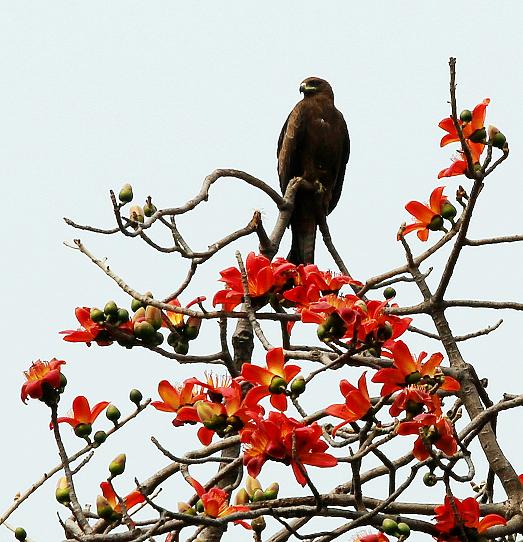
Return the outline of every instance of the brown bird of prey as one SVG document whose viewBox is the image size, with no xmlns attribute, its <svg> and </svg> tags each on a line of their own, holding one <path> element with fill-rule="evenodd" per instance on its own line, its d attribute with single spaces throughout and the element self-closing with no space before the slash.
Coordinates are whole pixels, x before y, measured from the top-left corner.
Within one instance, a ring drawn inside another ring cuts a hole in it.
<svg viewBox="0 0 523 542">
<path fill-rule="evenodd" d="M 329 83 L 317 77 L 309 77 L 300 84 L 300 92 L 304 95 L 302 100 L 298 102 L 289 115 L 280 133 L 277 152 L 280 187 L 284 195 L 290 180 L 297 176 L 303 179 L 296 195 L 293 212 L 290 221 L 292 236 L 292 245 L 287 259 L 294 264 L 313 263 L 317 225 L 325 221 L 325 217 L 334 209 L 340 197 L 350 149 L 349 135 L 343 115 L 335 108 L 333 91 Z"/>
</svg>

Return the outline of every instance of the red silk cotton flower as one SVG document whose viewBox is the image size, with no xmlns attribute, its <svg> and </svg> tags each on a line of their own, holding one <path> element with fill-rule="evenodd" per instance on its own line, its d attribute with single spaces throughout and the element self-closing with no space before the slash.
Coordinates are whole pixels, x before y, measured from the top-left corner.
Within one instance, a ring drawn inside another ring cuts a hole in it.
<svg viewBox="0 0 523 542">
<path fill-rule="evenodd" d="M 434 189 L 431 194 L 428 206 L 417 201 L 411 201 L 405 205 L 405 209 L 416 218 L 416 222 L 408 225 L 398 233 L 398 240 L 403 236 L 415 230 L 420 241 L 427 241 L 429 235 L 429 231 L 436 231 L 441 229 L 443 225 L 443 219 L 441 215 L 444 205 L 448 204 L 448 198 L 443 194 L 444 186 L 441 186 Z"/>
<path fill-rule="evenodd" d="M 328 414 L 343 419 L 341 423 L 334 427 L 331 435 L 335 436 L 338 429 L 349 423 L 360 419 L 366 415 L 370 408 L 371 404 L 367 388 L 366 379 L 366 373 L 363 373 L 359 379 L 357 388 L 344 379 L 340 383 L 340 390 L 345 399 L 345 403 L 341 404 L 336 404 L 328 406 L 325 410 Z"/>
<path fill-rule="evenodd" d="M 442 353 L 434 353 L 424 364 L 423 361 L 428 354 L 422 351 L 416 360 L 411 353 L 407 345 L 402 341 L 398 339 L 393 348 L 393 367 L 381 369 L 372 377 L 372 382 L 383 383 L 381 391 L 381 396 L 386 396 L 409 385 L 416 384 L 427 384 L 432 386 L 436 383 L 435 378 L 441 378 L 442 382 L 440 388 L 447 391 L 458 391 L 460 387 L 459 383 L 454 378 L 447 376 L 443 376 L 439 367 L 443 359 Z"/>
<path fill-rule="evenodd" d="M 412 421 L 405 421 L 400 423 L 396 431 L 398 435 L 419 435 L 413 447 L 413 454 L 418 460 L 422 461 L 430 457 L 430 447 L 433 445 L 448 456 L 454 455 L 457 450 L 457 443 L 454 436 L 454 429 L 449 419 L 443 416 L 437 416 L 434 414 L 425 413 L 414 417 Z"/>
<path fill-rule="evenodd" d="M 195 381 L 185 381 L 181 386 L 175 387 L 170 384 L 167 380 L 162 380 L 158 386 L 158 392 L 163 401 L 153 401 L 151 405 L 158 410 L 165 412 L 172 412 L 177 413 L 184 407 L 185 416 L 176 416 L 172 423 L 175 427 L 180 426 L 187 422 L 197 422 L 199 419 L 194 405 L 196 402 L 205 398 L 204 394 L 200 387 L 195 388 Z M 188 407 L 192 407 L 193 416 L 188 415 L 190 411 Z"/>
<path fill-rule="evenodd" d="M 122 511 L 122 507 L 118 500 L 115 492 L 112 486 L 109 482 L 105 481 L 100 483 L 100 487 L 102 490 L 103 496 L 116 515 L 121 515 Z M 122 499 L 126 509 L 128 511 L 136 505 L 145 501 L 145 496 L 136 489 Z"/>
<path fill-rule="evenodd" d="M 72 407 L 72 417 L 61 417 L 57 419 L 57 423 L 62 423 L 64 422 L 70 424 L 76 432 L 80 426 L 87 426 L 86 430 L 82 436 L 85 436 L 91 432 L 90 430 L 91 426 L 99 415 L 102 413 L 109 404 L 107 401 L 99 402 L 91 409 L 87 398 L 83 396 L 79 396 L 74 399 Z"/>
<path fill-rule="evenodd" d="M 283 349 L 280 347 L 269 350 L 266 355 L 266 368 L 261 367 L 248 363 L 244 363 L 242 367 L 242 377 L 247 381 L 253 384 L 259 385 L 249 391 L 250 401 L 256 403 L 264 397 L 270 395 L 270 400 L 273 407 L 281 411 L 287 410 L 287 401 L 286 394 L 287 386 L 290 382 L 300 371 L 300 366 L 289 364 L 285 364 L 285 358 L 283 353 Z"/>
<path fill-rule="evenodd" d="M 435 512 L 436 528 L 439 533 L 437 537 L 438 542 L 460 542 L 462 539 L 462 531 L 463 529 L 468 540 L 474 540 L 478 539 L 478 534 L 481 534 L 491 527 L 497 525 L 506 525 L 506 520 L 503 516 L 496 514 L 489 514 L 480 520 L 480 507 L 476 499 L 471 497 L 461 500 L 455 497 L 450 497 L 446 495 L 443 505 L 435 507 Z"/>
<path fill-rule="evenodd" d="M 460 119 L 458 123 L 461 127 L 465 142 L 471 153 L 473 165 L 478 163 L 485 146 L 484 141 L 486 136 L 484 124 L 486 113 L 486 108 L 490 102 L 490 99 L 486 98 L 474 108 L 470 116 L 470 120 L 464 121 Z M 466 159 L 462 150 L 461 150 L 458 157 L 448 168 L 444 169 L 438 174 L 438 178 L 465 174 L 469 168 Z M 453 120 L 450 116 L 439 122 L 439 127 L 448 133 L 441 139 L 440 146 L 442 147 L 450 143 L 459 142 L 459 137 Z"/>
<path fill-rule="evenodd" d="M 245 264 L 248 284 L 248 291 L 252 301 L 260 301 L 269 291 L 275 283 L 274 273 L 269 259 L 261 255 L 256 255 L 251 251 L 247 256 Z M 225 311 L 230 311 L 243 301 L 244 291 L 240 271 L 234 267 L 230 267 L 220 272 L 221 277 L 220 281 L 225 283 L 227 288 L 216 293 L 213 300 L 213 305 L 222 304 Z"/>
<path fill-rule="evenodd" d="M 244 463 L 250 476 L 257 477 L 266 461 L 271 460 L 281 462 L 287 465 L 291 465 L 296 479 L 303 487 L 307 483 L 303 471 L 303 465 L 309 465 L 321 467 L 332 467 L 337 465 L 337 458 L 325 452 L 328 447 L 327 443 L 321 439 L 322 429 L 316 422 L 308 426 L 292 418 L 288 418 L 282 413 L 273 411 L 269 413 L 268 419 L 257 419 L 253 425 L 245 428 L 241 433 L 241 442 L 245 444 L 244 457 Z"/>
<path fill-rule="evenodd" d="M 24 372 L 27 381 L 22 385 L 21 392 L 21 399 L 26 404 L 28 397 L 36 399 L 42 399 L 45 393 L 46 387 L 56 390 L 60 388 L 61 378 L 61 365 L 65 364 L 65 361 L 54 358 L 48 362 L 40 360 L 33 362 L 29 370 Z"/>
<path fill-rule="evenodd" d="M 236 512 L 247 511 L 250 509 L 245 506 L 229 506 L 229 496 L 223 489 L 216 487 L 207 490 L 197 481 L 189 476 L 188 480 L 194 488 L 199 496 L 203 506 L 204 512 L 207 516 L 214 518 L 221 518 Z M 250 525 L 244 521 L 237 520 L 233 523 L 239 524 L 247 529 L 251 529 Z"/>
</svg>

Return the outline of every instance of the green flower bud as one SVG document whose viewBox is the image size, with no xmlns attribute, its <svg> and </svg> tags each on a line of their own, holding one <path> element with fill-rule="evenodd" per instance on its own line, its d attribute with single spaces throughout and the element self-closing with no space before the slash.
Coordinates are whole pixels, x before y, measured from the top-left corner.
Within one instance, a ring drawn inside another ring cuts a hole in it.
<svg viewBox="0 0 523 542">
<path fill-rule="evenodd" d="M 279 485 L 277 482 L 273 482 L 266 488 L 264 493 L 265 495 L 265 499 L 268 500 L 272 500 L 277 498 L 278 496 L 279 489 Z"/>
<path fill-rule="evenodd" d="M 298 375 L 292 382 L 290 388 L 293 395 L 298 396 L 302 394 L 305 391 L 306 387 L 306 383 L 304 377 L 300 375 Z"/>
<path fill-rule="evenodd" d="M 111 421 L 116 424 L 121 416 L 121 412 L 119 410 L 115 405 L 111 404 L 107 407 L 106 412 L 106 417 Z"/>
<path fill-rule="evenodd" d="M 20 527 L 19 527 L 14 530 L 15 537 L 16 539 L 23 542 L 24 541 L 26 540 L 27 536 L 27 534 L 24 528 Z"/>
<path fill-rule="evenodd" d="M 497 132 L 492 139 L 492 145 L 497 148 L 501 149 L 505 146 L 506 142 L 506 137 L 503 133 L 499 132 Z"/>
<path fill-rule="evenodd" d="M 255 489 L 251 497 L 252 502 L 259 502 L 264 500 L 265 499 L 265 495 L 263 491 L 264 490 L 257 488 L 259 489 Z"/>
<path fill-rule="evenodd" d="M 397 522 L 392 519 L 388 518 L 385 518 L 382 523 L 382 530 L 387 534 L 391 535 L 395 535 L 397 531 L 398 527 L 398 526 Z"/>
<path fill-rule="evenodd" d="M 148 199 L 146 203 L 144 204 L 143 209 L 144 215 L 147 217 L 151 217 L 157 210 L 156 206 Z"/>
<path fill-rule="evenodd" d="M 133 200 L 133 193 L 132 186 L 128 183 L 123 185 L 119 193 L 119 200 L 123 203 L 127 203 Z"/>
<path fill-rule="evenodd" d="M 120 308 L 117 312 L 117 319 L 120 323 L 124 323 L 128 321 L 129 321 L 129 312 L 124 308 Z"/>
<path fill-rule="evenodd" d="M 460 117 L 461 120 L 466 123 L 470 122 L 472 119 L 472 113 L 470 110 L 466 109 L 461 112 Z"/>
<path fill-rule="evenodd" d="M 248 475 L 246 481 L 245 486 L 248 496 L 252 498 L 253 495 L 255 491 L 259 489 L 261 490 L 263 488 L 257 478 Z"/>
<path fill-rule="evenodd" d="M 423 483 L 428 487 L 432 487 L 436 485 L 437 483 L 437 479 L 435 475 L 431 472 L 426 472 L 423 477 Z"/>
<path fill-rule="evenodd" d="M 104 307 L 104 311 L 105 315 L 113 315 L 117 316 L 118 312 L 118 308 L 116 303 L 112 300 L 111 300 L 106 303 Z"/>
<path fill-rule="evenodd" d="M 392 287 L 388 286 L 383 292 L 383 295 L 385 299 L 391 299 L 395 297 L 396 295 L 396 290 Z"/>
<path fill-rule="evenodd" d="M 189 346 L 188 342 L 183 340 L 179 340 L 175 345 L 174 348 L 175 352 L 180 355 L 185 355 L 187 354 L 189 350 Z"/>
<path fill-rule="evenodd" d="M 441 215 L 435 215 L 428 226 L 427 226 L 429 230 L 434 231 L 438 231 L 439 229 L 440 231 L 443 226 L 443 219 Z"/>
<path fill-rule="evenodd" d="M 200 500 L 198 500 L 195 506 L 197 512 L 202 513 L 204 510 L 204 506 L 202 501 Z"/>
<path fill-rule="evenodd" d="M 113 509 L 110 505 L 106 498 L 98 494 L 96 501 L 97 513 L 99 517 L 106 520 L 110 520 L 113 515 Z"/>
<path fill-rule="evenodd" d="M 485 127 L 476 130 L 470 135 L 469 140 L 475 143 L 480 143 L 485 141 L 487 135 Z"/>
<path fill-rule="evenodd" d="M 447 202 L 442 206 L 441 211 L 441 215 L 444 219 L 448 219 L 449 220 L 454 219 L 457 213 L 456 209 L 451 203 Z"/>
<path fill-rule="evenodd" d="M 70 502 L 70 490 L 66 477 L 61 477 L 58 481 L 55 493 L 56 500 L 60 503 L 66 505 Z"/>
<path fill-rule="evenodd" d="M 407 538 L 410 534 L 410 529 L 409 525 L 403 522 L 399 522 L 397 526 L 397 530 L 399 534 L 405 538 Z"/>
<path fill-rule="evenodd" d="M 105 321 L 105 316 L 104 312 L 97 308 L 92 308 L 90 311 L 90 319 L 96 323 L 100 323 Z"/>
<path fill-rule="evenodd" d="M 92 427 L 90 423 L 80 423 L 74 427 L 74 431 L 75 435 L 81 438 L 84 438 L 91 434 L 92 430 Z"/>
<path fill-rule="evenodd" d="M 135 313 L 138 309 L 143 307 L 143 304 L 138 300 L 133 298 L 131 302 L 131 310 Z"/>
<path fill-rule="evenodd" d="M 126 463 L 126 454 L 119 454 L 109 465 L 109 471 L 113 477 L 121 474 L 124 472 Z"/>
<path fill-rule="evenodd" d="M 132 389 L 130 392 L 129 396 L 130 400 L 138 406 L 142 400 L 143 396 L 141 392 L 137 389 Z"/>
<path fill-rule="evenodd" d="M 99 445 L 104 443 L 106 441 L 107 437 L 107 433 L 102 430 L 98 430 L 93 436 L 93 441 Z"/>
<path fill-rule="evenodd" d="M 146 342 L 153 339 L 156 335 L 156 331 L 154 327 L 149 322 L 145 321 L 141 321 L 135 323 L 133 328 L 135 336 L 141 339 Z"/>
</svg>

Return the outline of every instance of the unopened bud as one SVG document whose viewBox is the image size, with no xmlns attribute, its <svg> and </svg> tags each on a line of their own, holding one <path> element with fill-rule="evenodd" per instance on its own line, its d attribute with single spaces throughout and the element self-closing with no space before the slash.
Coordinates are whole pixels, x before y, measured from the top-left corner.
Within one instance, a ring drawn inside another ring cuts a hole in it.
<svg viewBox="0 0 523 542">
<path fill-rule="evenodd" d="M 56 500 L 60 503 L 66 505 L 70 502 L 70 489 L 66 477 L 61 477 L 58 481 L 55 493 Z"/>
<path fill-rule="evenodd" d="M 106 520 L 110 520 L 113 514 L 113 509 L 105 497 L 98 495 L 96 501 L 97 514 L 101 518 Z"/>
<path fill-rule="evenodd" d="M 445 202 L 441 208 L 441 216 L 445 219 L 451 220 L 455 218 L 457 211 L 455 207 L 449 202 Z"/>
<path fill-rule="evenodd" d="M 250 498 L 251 497 L 252 497 L 254 493 L 257 489 L 262 489 L 262 487 L 260 483 L 257 478 L 249 476 L 248 474 L 245 485 L 245 488 Z"/>
<path fill-rule="evenodd" d="M 264 493 L 265 495 L 265 499 L 268 500 L 272 500 L 277 498 L 278 496 L 279 489 L 279 485 L 277 482 L 273 482 L 266 488 Z"/>
<path fill-rule="evenodd" d="M 501 149 L 505 146 L 506 142 L 506 138 L 504 134 L 497 129 L 497 128 L 493 126 L 489 126 L 489 139 L 492 141 L 492 145 L 497 148 Z"/>
<path fill-rule="evenodd" d="M 133 299 L 131 302 L 131 309 L 134 313 L 135 312 L 140 308 L 144 306 L 143 305 L 139 300 L 133 298 Z"/>
<path fill-rule="evenodd" d="M 266 528 L 266 524 L 265 520 L 263 516 L 261 516 L 254 518 L 251 522 L 251 526 L 254 532 L 258 534 L 259 534 Z"/>
<path fill-rule="evenodd" d="M 132 389 L 130 392 L 129 396 L 130 400 L 138 406 L 142 400 L 143 396 L 141 392 L 137 389 Z"/>
<path fill-rule="evenodd" d="M 298 375 L 292 382 L 290 388 L 293 395 L 298 396 L 302 394 L 305 391 L 306 387 L 306 383 L 304 378 L 302 375 Z"/>
<path fill-rule="evenodd" d="M 104 307 L 104 311 L 105 315 L 117 315 L 118 311 L 118 307 L 115 301 L 111 300 L 106 303 Z"/>
<path fill-rule="evenodd" d="M 237 493 L 235 497 L 235 504 L 238 505 L 243 505 L 248 504 L 250 499 L 248 493 L 245 488 L 241 488 Z"/>
<path fill-rule="evenodd" d="M 135 336 L 144 341 L 145 342 L 152 340 L 156 333 L 154 326 L 150 323 L 144 320 L 134 323 L 133 329 Z"/>
<path fill-rule="evenodd" d="M 147 217 L 151 217 L 157 210 L 156 206 L 154 205 L 149 197 L 143 207 L 143 211 L 145 216 Z"/>
<path fill-rule="evenodd" d="M 197 338 L 201 325 L 201 319 L 196 317 L 189 317 L 184 330 L 184 334 L 187 340 L 193 340 Z"/>
<path fill-rule="evenodd" d="M 470 110 L 466 109 L 462 111 L 460 115 L 460 120 L 466 123 L 470 122 L 472 119 L 472 113 Z"/>
<path fill-rule="evenodd" d="M 117 312 L 117 319 L 118 323 L 124 323 L 128 321 L 129 321 L 129 312 L 124 308 L 119 308 Z"/>
<path fill-rule="evenodd" d="M 385 518 L 382 523 L 382 528 L 385 533 L 390 535 L 394 535 L 397 532 L 398 526 L 397 522 L 392 519 L 388 518 Z"/>
<path fill-rule="evenodd" d="M 102 430 L 98 430 L 93 436 L 93 441 L 98 445 L 102 444 L 106 441 L 107 437 L 107 433 Z"/>
<path fill-rule="evenodd" d="M 112 476 L 117 476 L 123 473 L 125 469 L 126 461 L 126 454 L 119 454 L 109 465 L 109 470 Z"/>
<path fill-rule="evenodd" d="M 90 311 L 90 318 L 93 322 L 100 323 L 104 321 L 105 321 L 105 317 L 104 312 L 97 308 L 92 308 Z"/>
<path fill-rule="evenodd" d="M 265 499 L 265 495 L 262 489 L 260 488 L 261 489 L 256 489 L 253 493 L 251 497 L 252 502 L 257 502 L 262 501 Z"/>
<path fill-rule="evenodd" d="M 388 286 L 383 292 L 383 295 L 385 299 L 391 299 L 395 297 L 396 295 L 396 290 L 392 287 Z"/>
<path fill-rule="evenodd" d="M 177 354 L 181 355 L 185 355 L 187 354 L 189 350 L 189 346 L 188 342 L 182 339 L 180 339 L 174 346 L 174 350 Z"/>
<path fill-rule="evenodd" d="M 14 534 L 16 539 L 22 542 L 26 540 L 27 536 L 27 534 L 24 528 L 20 527 L 19 527 L 15 529 Z"/>
<path fill-rule="evenodd" d="M 151 324 L 156 331 L 162 327 L 162 315 L 160 310 L 156 307 L 150 305 L 145 308 L 145 320 Z"/>
<path fill-rule="evenodd" d="M 431 472 L 428 472 L 424 474 L 423 479 L 423 483 L 428 487 L 432 487 L 436 485 L 437 481 L 437 479 L 435 475 Z"/>
<path fill-rule="evenodd" d="M 123 203 L 127 203 L 133 200 L 133 193 L 132 186 L 128 183 L 123 185 L 119 193 L 119 200 Z"/>
<path fill-rule="evenodd" d="M 398 530 L 399 535 L 405 538 L 409 537 L 410 533 L 410 529 L 409 525 L 403 522 L 399 522 L 397 528 L 397 532 Z"/>
<path fill-rule="evenodd" d="M 106 417 L 111 421 L 116 424 L 121 416 L 121 412 L 119 410 L 115 405 L 111 404 L 107 407 L 106 412 Z"/>
</svg>

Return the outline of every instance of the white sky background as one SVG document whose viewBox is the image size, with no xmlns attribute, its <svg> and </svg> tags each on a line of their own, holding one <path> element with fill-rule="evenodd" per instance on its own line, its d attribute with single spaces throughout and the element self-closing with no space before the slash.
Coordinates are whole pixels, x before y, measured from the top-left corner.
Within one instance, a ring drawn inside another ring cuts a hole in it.
<svg viewBox="0 0 523 542">
<path fill-rule="evenodd" d="M 471 238 L 521 233 L 522 110 L 521 25 L 523 6 L 519 1 L 493 2 L 225 2 L 35 2 L 0 2 L 0 170 L 3 199 L 2 269 L 4 309 L 1 314 L 3 379 L 3 433 L 0 514 L 19 492 L 57 462 L 57 451 L 47 428 L 48 413 L 41 403 L 20 403 L 21 372 L 35 359 L 65 358 L 69 384 L 60 407 L 64 414 L 76 395 L 85 394 L 92 403 L 107 399 L 129 412 L 128 390 L 137 386 L 149 397 L 163 377 L 175 382 L 203 371 L 203 367 L 185 367 L 143 351 L 65 343 L 56 332 L 76 327 L 74 306 L 103 304 L 111 298 L 128 307 L 126 295 L 82 255 L 63 246 L 62 241 L 80 237 L 97 256 L 107 256 L 112 269 L 139 291 L 151 290 L 160 298 L 175 290 L 187 269 L 177 256 L 159 256 L 136 240 L 91 235 L 69 229 L 61 217 L 104 227 L 114 224 L 107 190 L 132 182 L 137 204 L 151 194 L 158 207 L 178 206 L 197 193 L 204 177 L 218 166 L 243 169 L 277 187 L 275 151 L 280 128 L 297 99 L 300 80 L 314 74 L 331 81 L 338 108 L 345 114 L 351 137 L 351 154 L 343 195 L 329 222 L 337 245 L 354 277 L 363 279 L 404 263 L 402 249 L 394 238 L 400 223 L 409 219 L 403 205 L 411 199 L 426 200 L 437 183 L 437 172 L 449 164 L 452 148 L 439 149 L 438 121 L 448 114 L 448 56 L 457 56 L 459 109 L 472 107 L 487 96 L 492 99 L 486 118 L 508 135 L 511 157 L 489 178 L 471 228 Z M 178 455 L 194 443 L 189 431 L 173 430 L 169 416 L 150 410 L 107 443 L 78 479 L 81 502 L 94 502 L 110 459 L 124 450 L 128 456 L 128 470 L 116 486 L 124 493 L 132 488 L 134 475 L 143 479 L 166 463 L 147 440 L 152 434 Z M 494 401 L 504 392 L 521 393 L 520 336 L 521 316 L 514 312 L 454 311 L 448 314 L 457 335 L 485 327 L 503 316 L 505 324 L 493 335 L 462 345 L 467 360 L 475 363 L 481 377 L 488 377 Z M 269 199 L 237 181 L 224 180 L 212 187 L 210 200 L 179 225 L 195 249 L 200 249 L 248 222 L 254 209 L 261 209 L 269 230 L 277 213 Z M 521 300 L 521 245 L 465 249 L 449 289 L 449 297 Z M 53 479 L 8 520 L 12 525 L 24 525 L 34 541 L 59 539 Z M 210 298 L 219 287 L 217 271 L 235 263 L 234 250 L 257 250 L 254 236 L 224 250 L 198 273 L 183 302 L 202 294 Z M 507 454 L 523 472 L 515 412 L 500 428 Z M 204 322 L 203 338 L 191 345 L 194 353 L 218 350 L 215 323 Z M 311 477 L 325 491 L 348 476 L 346 467 L 336 473 L 310 468 Z M 342 402 L 337 387 L 340 375 L 317 382 L 314 396 Z M 190 495 L 189 487 L 166 488 L 160 502 L 171 508 Z M 407 334 L 412 351 L 440 349 L 436 342 Z M 280 478 L 287 469 L 268 463 L 261 473 L 264 484 Z M 407 305 L 420 299 L 412 287 L 401 287 L 396 301 Z M 469 187 L 467 178 L 444 179 L 450 198 L 460 182 Z M 72 452 L 82 443 L 64 427 L 66 446 Z M 247 539 L 239 526 L 229 530 L 224 540 Z M 329 256 L 319 248 L 317 262 L 323 268 L 333 267 Z M 441 490 L 423 493 L 428 502 L 441 500 Z M 291 495 L 298 487 L 290 478 L 281 495 Z M 413 323 L 430 330 L 430 323 L 419 317 Z M 414 251 L 427 248 L 411 236 Z M 281 254 L 286 255 L 290 240 L 287 236 Z M 0 541 L 13 536 L 3 529 Z M 94 428 L 109 427 L 104 418 Z M 305 335 L 314 340 L 313 325 Z M 405 437 L 405 451 L 414 439 Z M 343 374 L 354 380 L 358 372 Z"/>
</svg>

